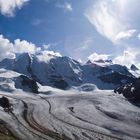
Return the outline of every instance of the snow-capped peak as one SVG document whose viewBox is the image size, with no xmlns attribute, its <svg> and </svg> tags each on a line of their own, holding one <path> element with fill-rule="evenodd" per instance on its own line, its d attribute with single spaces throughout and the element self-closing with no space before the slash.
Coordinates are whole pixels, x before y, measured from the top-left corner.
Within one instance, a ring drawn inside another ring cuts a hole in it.
<svg viewBox="0 0 140 140">
<path fill-rule="evenodd" d="M 112 65 L 113 64 L 112 60 L 106 60 L 100 59 L 98 60 L 93 60 L 95 61 L 88 60 L 86 64 L 96 65 L 101 66 L 105 67 L 104 66 Z"/>
</svg>

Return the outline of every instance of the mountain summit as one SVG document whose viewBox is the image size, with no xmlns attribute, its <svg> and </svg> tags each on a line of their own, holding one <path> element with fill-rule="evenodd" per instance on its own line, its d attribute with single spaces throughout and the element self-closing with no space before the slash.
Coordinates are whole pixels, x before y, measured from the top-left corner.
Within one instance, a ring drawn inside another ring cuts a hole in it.
<svg viewBox="0 0 140 140">
<path fill-rule="evenodd" d="M 132 71 L 136 71 L 139 70 L 133 63 L 130 68 Z"/>
</svg>

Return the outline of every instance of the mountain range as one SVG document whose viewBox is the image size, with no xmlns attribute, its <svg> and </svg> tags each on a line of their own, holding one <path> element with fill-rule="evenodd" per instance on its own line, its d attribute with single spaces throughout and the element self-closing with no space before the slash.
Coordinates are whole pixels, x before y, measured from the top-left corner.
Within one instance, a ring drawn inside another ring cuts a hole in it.
<svg viewBox="0 0 140 140">
<path fill-rule="evenodd" d="M 25 79 L 28 79 L 34 83 L 38 83 L 42 85 L 43 86 L 50 86 L 55 87 L 61 89 L 70 89 L 71 87 L 78 86 L 88 83 L 94 84 L 100 89 L 114 89 L 124 84 L 132 82 L 133 80 L 139 76 L 139 69 L 134 65 L 132 65 L 130 69 L 125 66 L 119 65 L 120 64 L 115 64 L 110 60 L 100 60 L 92 62 L 89 60 L 87 63 L 83 64 L 71 58 L 67 57 L 61 57 L 50 54 L 46 55 L 45 60 L 41 54 L 34 55 L 28 53 L 24 53 L 19 55 L 14 59 L 5 59 L 0 62 L 0 69 L 5 69 L 5 71 L 8 70 L 12 72 L 19 73 L 15 76 L 12 77 L 16 77 L 14 81 L 17 87 L 21 87 L 22 86 L 17 86 L 16 81 L 20 79 L 21 79 L 27 82 Z M 37 87 L 35 91 L 33 92 L 37 92 Z"/>
</svg>

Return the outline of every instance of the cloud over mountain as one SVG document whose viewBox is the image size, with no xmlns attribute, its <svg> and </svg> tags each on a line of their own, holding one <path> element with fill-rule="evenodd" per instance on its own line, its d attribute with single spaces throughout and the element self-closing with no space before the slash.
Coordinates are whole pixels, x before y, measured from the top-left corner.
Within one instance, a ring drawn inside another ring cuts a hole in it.
<svg viewBox="0 0 140 140">
<path fill-rule="evenodd" d="M 140 55 L 139 51 L 140 53 L 139 49 L 133 49 L 135 48 L 131 49 L 133 48 L 127 48 L 124 52 L 115 58 L 114 58 L 113 62 L 114 60 L 114 64 L 115 63 L 127 66 L 129 67 L 133 64 L 135 64 L 139 66 L 140 64 L 138 60 L 137 61 L 137 56 Z"/>
<path fill-rule="evenodd" d="M 16 54 L 28 53 L 33 54 L 39 54 L 37 55 L 41 58 L 39 59 L 45 61 L 47 60 L 47 56 L 49 55 L 54 56 L 59 56 L 60 58 L 61 54 L 59 52 L 49 51 L 48 52 L 47 48 L 43 48 L 42 46 L 42 48 L 38 47 L 34 44 L 31 42 L 25 41 L 27 40 L 22 40 L 18 39 L 14 40 L 14 43 L 10 42 L 10 40 L 9 40 L 2 35 L 0 35 L 0 61 L 5 58 L 14 58 Z"/>
<path fill-rule="evenodd" d="M 36 45 L 30 42 L 24 40 L 16 39 L 13 44 L 12 42 L 11 42 L 6 38 L 2 35 L 0 35 L 0 60 L 4 59 L 5 58 L 14 58 L 16 53 L 26 53 L 24 52 L 34 53 L 40 49 L 36 47 Z"/>
<path fill-rule="evenodd" d="M 32 43 L 25 40 L 20 41 L 22 40 L 18 39 L 16 39 L 14 42 L 14 52 L 22 53 L 25 52 L 35 53 L 37 48 L 35 45 L 35 44 Z"/>
<path fill-rule="evenodd" d="M 107 60 L 109 56 L 110 55 L 104 54 L 100 54 L 95 53 L 91 54 L 88 58 L 91 62 L 96 61 L 101 59 L 102 60 Z"/>
</svg>

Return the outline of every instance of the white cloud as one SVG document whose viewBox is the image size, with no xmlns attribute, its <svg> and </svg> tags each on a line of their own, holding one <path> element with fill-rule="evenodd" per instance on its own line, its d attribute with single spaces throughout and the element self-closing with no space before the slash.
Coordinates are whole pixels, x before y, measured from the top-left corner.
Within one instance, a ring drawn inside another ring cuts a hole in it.
<svg viewBox="0 0 140 140">
<path fill-rule="evenodd" d="M 71 4 L 69 3 L 65 3 L 65 7 L 64 5 L 66 11 L 72 11 L 73 9 Z"/>
<path fill-rule="evenodd" d="M 45 45 L 42 47 L 46 47 L 46 50 L 41 50 L 45 48 L 40 49 L 42 48 L 38 47 L 34 44 L 25 40 L 16 39 L 14 42 L 15 43 L 12 43 L 2 35 L 0 35 L 0 61 L 5 58 L 12 58 L 10 59 L 14 58 L 16 53 L 23 53 L 27 52 L 33 54 L 37 54 L 40 60 L 43 61 L 47 61 L 48 59 L 49 58 L 57 56 L 57 57 L 61 57 L 61 54 L 57 52 L 52 51 L 48 51 L 47 49 L 48 47 L 49 46 Z"/>
<path fill-rule="evenodd" d="M 21 9 L 21 8 L 25 3 L 29 1 L 30 0 L 0 0 L 0 10 L 1 14 L 8 16 L 13 16 L 16 9 Z"/>
<path fill-rule="evenodd" d="M 50 48 L 51 46 L 51 44 L 43 44 L 43 49 L 46 50 Z"/>
<path fill-rule="evenodd" d="M 139 41 L 140 39 L 140 32 L 137 37 L 138 37 Z"/>
<path fill-rule="evenodd" d="M 116 43 L 122 39 L 127 39 L 133 35 L 135 31 L 136 31 L 134 27 L 131 27 L 130 22 L 129 24 L 130 16 L 126 13 L 129 13 L 130 10 L 129 9 L 132 9 L 136 4 L 131 3 L 131 8 L 130 7 L 129 2 L 130 4 L 131 0 L 98 0 L 94 5 L 85 12 L 85 15 L 91 24 L 94 25 L 94 26 L 99 33 L 105 37 L 110 40 L 114 43 Z M 134 1 L 138 2 L 137 0 Z"/>
<path fill-rule="evenodd" d="M 92 62 L 99 60 L 107 60 L 109 56 L 110 55 L 104 54 L 100 54 L 94 53 L 92 54 L 87 58 Z"/>
<path fill-rule="evenodd" d="M 15 53 L 21 53 L 28 52 L 33 54 L 39 51 L 41 49 L 37 47 L 36 48 L 35 44 L 25 41 L 26 40 L 21 41 L 20 39 L 17 39 L 13 42 L 15 43 L 12 43 L 7 39 L 3 37 L 5 36 L 1 35 L 0 36 L 0 60 L 1 60 L 5 58 L 13 58 L 15 57 Z"/>
<path fill-rule="evenodd" d="M 3 35 L 0 35 L 0 60 L 1 60 L 5 58 L 14 58 L 15 54 L 14 56 L 13 48 L 13 44 L 12 43 L 11 44 L 9 40 L 4 38 Z"/>
<path fill-rule="evenodd" d="M 140 50 L 136 49 L 128 48 L 128 49 L 124 51 L 122 55 L 118 56 L 115 58 L 114 58 L 113 62 L 117 64 L 125 65 L 125 66 L 129 67 L 133 64 L 137 64 L 135 65 L 139 64 L 137 63 L 137 59 L 136 59 L 139 54 L 140 56 Z"/>
<path fill-rule="evenodd" d="M 50 55 L 54 56 L 61 57 L 61 54 L 59 52 L 49 51 L 42 51 L 42 54 L 45 55 Z"/>
<path fill-rule="evenodd" d="M 91 46 L 93 42 L 93 39 L 92 38 L 88 38 L 85 40 L 84 41 L 79 49 L 84 50 L 89 49 Z"/>
<path fill-rule="evenodd" d="M 92 8 L 87 10 L 86 14 L 85 14 L 88 19 L 92 25 L 93 24 L 95 26 L 98 32 L 112 41 L 114 41 L 114 39 L 117 33 L 118 34 L 122 29 L 123 31 L 123 26 L 119 19 L 118 15 L 115 15 L 117 14 L 113 12 L 112 8 L 109 3 L 109 1 L 103 0 L 99 0 Z"/>
<path fill-rule="evenodd" d="M 46 62 L 50 60 L 52 58 L 57 57 L 61 57 L 61 54 L 57 52 L 44 50 L 45 51 L 41 51 L 37 56 L 40 61 L 45 61 Z"/>
<path fill-rule="evenodd" d="M 132 37 L 133 35 L 134 37 L 134 33 L 135 34 L 137 30 L 133 29 L 129 30 L 126 30 L 128 31 L 118 33 L 115 39 L 117 41 L 124 39 L 128 39 Z"/>
<path fill-rule="evenodd" d="M 63 2 L 65 3 L 58 3 L 57 2 L 56 7 L 64 9 L 64 11 L 69 12 L 73 11 L 73 9 L 71 3 L 67 2 Z"/>
<path fill-rule="evenodd" d="M 16 39 L 14 42 L 14 52 L 22 53 L 27 52 L 31 53 L 35 53 L 37 48 L 38 47 L 34 46 L 36 45 L 30 42 L 25 41 L 27 40 L 23 40 L 21 41 L 20 39 Z"/>
</svg>

